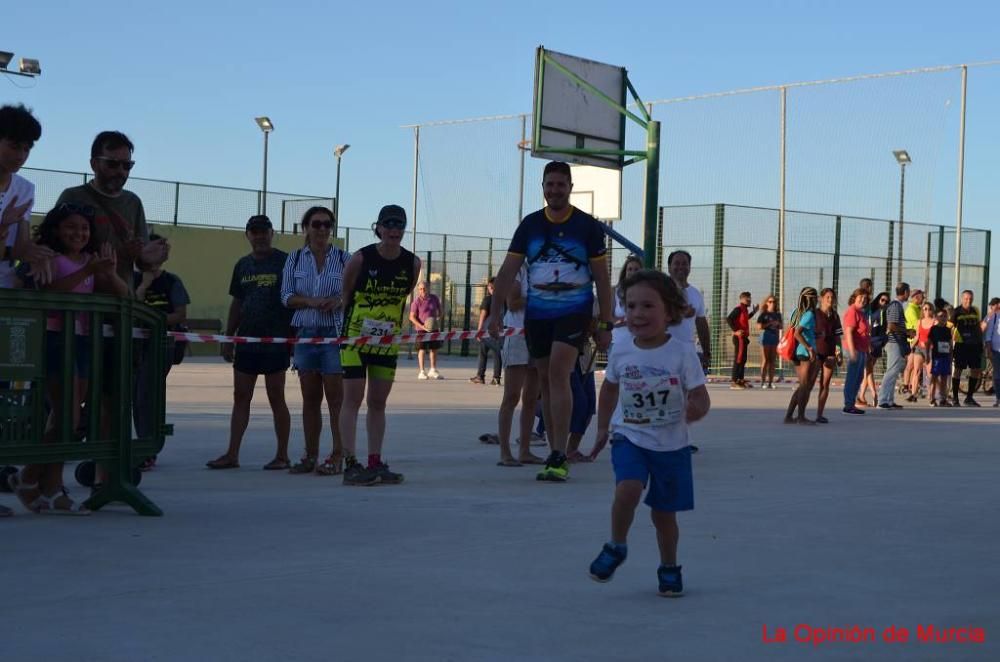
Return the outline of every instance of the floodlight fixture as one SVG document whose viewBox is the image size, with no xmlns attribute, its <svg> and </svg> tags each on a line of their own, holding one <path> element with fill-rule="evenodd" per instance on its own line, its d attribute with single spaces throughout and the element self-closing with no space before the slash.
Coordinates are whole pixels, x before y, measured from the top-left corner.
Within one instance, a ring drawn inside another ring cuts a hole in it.
<svg viewBox="0 0 1000 662">
<path fill-rule="evenodd" d="M 900 165 L 906 165 L 911 163 L 911 158 L 906 150 L 893 150 L 893 154 Z"/>
<path fill-rule="evenodd" d="M 336 158 L 340 159 L 345 152 L 350 148 L 350 144 L 343 144 L 341 145 L 337 145 L 334 150 L 334 154 Z"/>
<path fill-rule="evenodd" d="M 12 52 L 0 51 L 0 69 L 7 70 L 9 64 L 13 59 L 14 55 Z"/>
<path fill-rule="evenodd" d="M 36 59 L 25 58 L 21 58 L 19 66 L 20 73 L 32 76 L 36 76 L 41 74 L 40 62 Z"/>
<path fill-rule="evenodd" d="M 266 116 L 262 116 L 260 117 L 256 117 L 255 120 L 257 124 L 264 133 L 268 133 L 274 130 L 274 125 L 270 118 Z"/>
</svg>

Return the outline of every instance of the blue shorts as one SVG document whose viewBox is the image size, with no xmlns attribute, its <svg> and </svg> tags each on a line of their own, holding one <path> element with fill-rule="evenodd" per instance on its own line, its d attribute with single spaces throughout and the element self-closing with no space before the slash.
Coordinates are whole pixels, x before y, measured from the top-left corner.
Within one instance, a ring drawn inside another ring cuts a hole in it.
<svg viewBox="0 0 1000 662">
<path fill-rule="evenodd" d="M 950 354 L 942 356 L 940 355 L 933 357 L 931 368 L 931 376 L 950 376 L 952 373 L 952 358 Z"/>
<path fill-rule="evenodd" d="M 690 447 L 674 451 L 653 451 L 637 446 L 621 435 L 615 434 L 612 438 L 612 461 L 617 483 L 627 480 L 641 480 L 644 486 L 650 485 L 644 501 L 653 510 L 668 512 L 688 511 L 694 509 L 693 484 Z"/>
<path fill-rule="evenodd" d="M 769 329 L 763 332 L 760 337 L 760 345 L 768 347 L 776 347 L 779 343 L 780 339 L 777 331 Z"/>
<path fill-rule="evenodd" d="M 46 331 L 46 376 L 54 378 L 58 378 L 61 374 L 63 362 L 63 332 Z M 74 376 L 79 379 L 89 380 L 90 376 L 91 350 L 90 336 L 84 336 L 74 335 Z"/>
<path fill-rule="evenodd" d="M 294 349 L 294 364 L 297 371 L 301 373 L 318 373 L 324 375 L 343 374 L 340 358 L 340 346 L 331 344 L 317 345 L 298 344 Z M 332 327 L 300 327 L 297 332 L 297 337 L 337 337 L 336 329 Z"/>
</svg>

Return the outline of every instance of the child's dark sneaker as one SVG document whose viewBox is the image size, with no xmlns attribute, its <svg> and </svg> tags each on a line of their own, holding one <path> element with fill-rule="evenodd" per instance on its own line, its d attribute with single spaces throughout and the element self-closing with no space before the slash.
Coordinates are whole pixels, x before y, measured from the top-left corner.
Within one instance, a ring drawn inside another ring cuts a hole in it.
<svg viewBox="0 0 1000 662">
<path fill-rule="evenodd" d="M 610 581 L 613 577 L 615 570 L 626 560 L 627 554 L 627 549 L 610 543 L 605 543 L 600 553 L 590 566 L 590 576 L 593 580 L 604 583 Z"/>
<path fill-rule="evenodd" d="M 657 571 L 659 594 L 664 597 L 681 597 L 683 594 L 683 583 L 681 570 L 681 566 L 670 566 L 660 565 Z"/>
</svg>

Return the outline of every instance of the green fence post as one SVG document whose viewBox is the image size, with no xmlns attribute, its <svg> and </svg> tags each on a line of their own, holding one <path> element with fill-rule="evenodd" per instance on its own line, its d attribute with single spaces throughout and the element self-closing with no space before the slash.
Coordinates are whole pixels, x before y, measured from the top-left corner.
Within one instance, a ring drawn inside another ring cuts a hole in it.
<svg viewBox="0 0 1000 662">
<path fill-rule="evenodd" d="M 471 280 L 472 251 L 467 249 L 466 254 L 465 292 L 465 307 L 463 325 L 463 330 L 471 330 L 471 324 L 472 291 Z M 469 340 L 463 338 L 461 348 L 461 356 L 465 357 L 469 355 Z"/>
<path fill-rule="evenodd" d="M 842 226 L 842 217 L 837 214 L 835 226 L 835 247 L 833 259 L 833 269 L 832 286 L 835 291 L 839 292 L 840 288 L 839 284 L 840 276 L 840 262 L 841 248 Z"/>
<path fill-rule="evenodd" d="M 724 244 L 725 230 L 725 204 L 716 204 L 714 212 L 713 265 L 712 318 L 711 322 L 713 329 L 711 350 L 714 365 L 721 365 L 719 359 L 723 350 L 722 339 L 722 323 L 726 315 L 724 310 L 723 275 Z"/>
<path fill-rule="evenodd" d="M 664 240 L 664 210 L 661 206 L 658 211 L 658 233 L 657 246 L 656 269 L 663 271 L 663 257 L 665 241 Z"/>
<path fill-rule="evenodd" d="M 987 307 L 990 294 L 988 290 L 989 286 L 990 272 L 991 231 L 986 229 L 985 253 L 984 262 L 984 268 L 981 303 L 980 311 L 985 311 Z M 995 397 L 1000 397 L 1000 394 L 995 394 Z"/>
<path fill-rule="evenodd" d="M 888 248 L 888 252 L 886 260 L 885 278 L 887 291 L 893 292 L 892 266 L 894 253 L 894 235 L 895 221 L 889 221 Z"/>
<path fill-rule="evenodd" d="M 488 277 L 494 276 L 493 265 L 493 239 L 491 236 L 488 240 L 487 270 Z"/>
<path fill-rule="evenodd" d="M 451 282 L 449 288 L 449 298 L 450 304 L 448 308 L 448 326 L 449 330 L 454 329 L 454 324 L 453 320 L 454 316 L 454 311 L 456 296 L 456 286 L 454 282 Z M 451 355 L 452 351 L 452 340 L 448 339 L 448 354 Z"/>
<path fill-rule="evenodd" d="M 944 241 L 944 226 L 940 225 L 938 231 L 938 250 L 936 270 L 936 288 L 936 298 L 942 298 L 943 260 L 944 255 L 943 251 Z"/>
<path fill-rule="evenodd" d="M 174 206 L 173 223 L 176 227 L 178 225 L 179 217 L 179 208 L 180 186 L 180 182 L 175 182 L 174 201 Z"/>
</svg>

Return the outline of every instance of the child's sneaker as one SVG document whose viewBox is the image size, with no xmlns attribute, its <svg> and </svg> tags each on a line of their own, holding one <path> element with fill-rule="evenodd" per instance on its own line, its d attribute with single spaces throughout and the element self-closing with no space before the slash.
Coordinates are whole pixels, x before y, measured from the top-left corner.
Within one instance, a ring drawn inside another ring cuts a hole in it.
<svg viewBox="0 0 1000 662">
<path fill-rule="evenodd" d="M 602 583 L 610 581 L 613 577 L 615 571 L 627 559 L 627 550 L 619 546 L 605 543 L 600 553 L 590 566 L 589 574 L 592 579 Z"/>
<path fill-rule="evenodd" d="M 417 379 L 420 380 L 426 380 L 429 378 L 427 374 L 422 370 L 421 369 L 418 373 Z"/>
<path fill-rule="evenodd" d="M 664 597 L 681 597 L 683 594 L 683 583 L 681 570 L 681 566 L 670 566 L 660 565 L 657 571 L 659 594 Z"/>
</svg>

